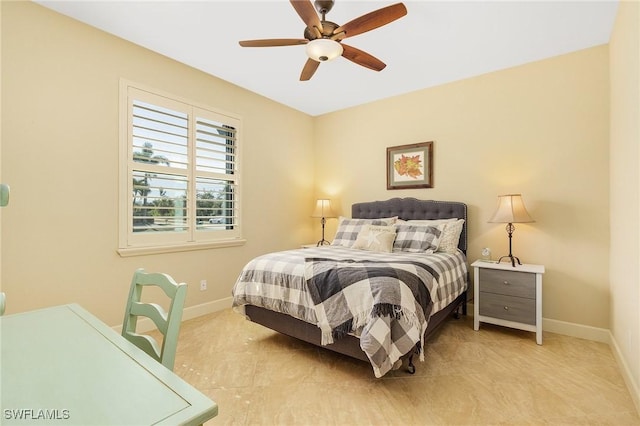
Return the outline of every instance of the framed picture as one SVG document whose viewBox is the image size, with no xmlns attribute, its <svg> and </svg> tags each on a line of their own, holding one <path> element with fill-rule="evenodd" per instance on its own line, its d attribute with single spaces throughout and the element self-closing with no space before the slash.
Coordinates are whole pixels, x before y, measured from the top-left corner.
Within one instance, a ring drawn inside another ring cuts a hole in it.
<svg viewBox="0 0 640 426">
<path fill-rule="evenodd" d="M 433 142 L 423 142 L 419 143 L 392 147 L 387 147 L 387 189 L 433 188 Z"/>
</svg>

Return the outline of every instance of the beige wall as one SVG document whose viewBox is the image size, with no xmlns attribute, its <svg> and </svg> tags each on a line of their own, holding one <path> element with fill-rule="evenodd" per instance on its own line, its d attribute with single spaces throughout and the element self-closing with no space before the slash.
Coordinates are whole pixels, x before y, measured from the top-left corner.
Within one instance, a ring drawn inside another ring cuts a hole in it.
<svg viewBox="0 0 640 426">
<path fill-rule="evenodd" d="M 513 250 L 525 263 L 545 264 L 543 316 L 548 319 L 608 328 L 609 316 L 608 260 L 609 238 L 608 201 L 609 149 L 608 47 L 602 46 L 404 95 L 322 116 L 315 121 L 316 186 L 318 194 L 338 199 L 343 214 L 350 214 L 349 206 L 354 202 L 405 196 L 427 199 L 464 201 L 469 206 L 469 260 L 478 258 L 482 247 L 489 246 L 496 257 L 509 253 L 504 225 L 487 223 L 494 210 L 498 194 L 521 192 L 535 223 L 516 225 Z M 434 140 L 434 189 L 386 190 L 386 147 Z M 334 231 L 336 220 L 328 223 Z"/>
<path fill-rule="evenodd" d="M 610 189 L 611 246 L 610 256 L 611 308 L 610 328 L 616 345 L 628 369 L 636 404 L 640 412 L 640 194 L 639 151 L 640 131 L 640 8 L 639 2 L 621 2 L 610 45 L 611 102 Z"/>
<path fill-rule="evenodd" d="M 137 267 L 167 272 L 178 280 L 190 283 L 186 305 L 192 306 L 227 298 L 241 266 L 253 256 L 269 251 L 290 248 L 314 237 L 310 212 L 313 207 L 312 118 L 247 91 L 68 18 L 30 2 L 2 2 L 2 180 L 12 186 L 11 205 L 2 211 L 2 289 L 7 295 L 9 313 L 76 301 L 111 325 L 120 324 L 131 275 Z M 116 254 L 118 239 L 118 86 L 121 77 L 242 116 L 243 122 L 243 220 L 246 245 L 241 247 L 124 258 Z M 207 279 L 209 290 L 200 293 L 198 286 L 200 279 Z"/>
</svg>

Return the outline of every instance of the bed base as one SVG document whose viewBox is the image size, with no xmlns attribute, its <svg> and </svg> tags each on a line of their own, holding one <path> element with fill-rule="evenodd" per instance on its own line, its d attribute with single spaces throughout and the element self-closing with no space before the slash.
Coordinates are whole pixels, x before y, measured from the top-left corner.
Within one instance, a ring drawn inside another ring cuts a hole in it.
<svg viewBox="0 0 640 426">
<path fill-rule="evenodd" d="M 245 313 L 250 320 L 278 332 L 315 345 L 364 361 L 369 362 L 367 355 L 361 350 L 359 339 L 352 335 L 347 335 L 340 339 L 336 339 L 331 345 L 321 345 L 321 331 L 317 326 L 287 315 L 252 305 L 245 305 Z M 431 317 L 425 335 L 425 341 L 435 334 L 445 321 L 453 315 L 457 318 L 467 314 L 467 292 L 465 291 L 449 305 Z M 414 353 L 407 354 L 409 361 L 407 371 L 412 374 L 416 371 L 412 360 Z"/>
<path fill-rule="evenodd" d="M 467 205 L 460 202 L 421 200 L 409 198 L 394 198 L 384 201 L 377 201 L 352 204 L 352 218 L 365 218 L 398 217 L 405 220 L 420 219 L 438 219 L 453 218 L 466 219 L 459 240 L 458 248 L 466 254 L 467 248 Z M 335 340 L 333 344 L 322 346 L 320 329 L 316 326 L 287 315 L 251 305 L 245 305 L 245 312 L 251 321 L 255 322 L 279 332 L 304 341 L 363 361 L 370 362 L 368 358 L 361 348 L 359 338 L 349 335 L 339 339 Z M 425 341 L 429 339 L 445 321 L 453 314 L 459 319 L 460 309 L 465 316 L 467 312 L 467 292 L 465 291 L 449 305 L 431 317 L 425 335 Z M 415 350 L 404 356 L 410 360 L 408 370 L 412 375 L 415 370 L 412 360 Z"/>
</svg>

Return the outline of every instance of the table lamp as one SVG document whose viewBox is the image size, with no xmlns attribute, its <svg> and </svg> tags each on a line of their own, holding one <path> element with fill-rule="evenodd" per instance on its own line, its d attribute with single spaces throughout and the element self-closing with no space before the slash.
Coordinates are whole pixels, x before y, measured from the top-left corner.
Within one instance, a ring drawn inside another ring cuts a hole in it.
<svg viewBox="0 0 640 426">
<path fill-rule="evenodd" d="M 506 230 L 508 234 L 509 242 L 509 255 L 500 257 L 497 263 L 500 263 L 503 258 L 509 258 L 514 268 L 516 266 L 516 262 L 521 265 L 520 259 L 512 255 L 512 235 L 515 230 L 514 223 L 529 223 L 534 221 L 526 210 L 521 194 L 508 194 L 504 195 L 499 195 L 497 208 L 493 216 L 488 223 L 507 223 Z"/>
<path fill-rule="evenodd" d="M 337 217 L 332 209 L 331 205 L 331 201 L 328 199 L 318 199 L 316 203 L 315 209 L 313 212 L 312 217 L 317 218 L 321 218 L 322 232 L 322 240 L 318 241 L 317 246 L 326 245 L 331 243 L 325 239 L 325 228 L 326 218 L 333 218 Z"/>
</svg>

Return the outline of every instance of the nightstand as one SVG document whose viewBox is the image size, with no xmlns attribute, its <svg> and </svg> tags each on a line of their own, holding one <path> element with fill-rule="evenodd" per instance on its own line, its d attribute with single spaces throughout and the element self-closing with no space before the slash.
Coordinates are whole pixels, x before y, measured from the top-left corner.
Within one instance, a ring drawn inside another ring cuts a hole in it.
<svg viewBox="0 0 640 426">
<path fill-rule="evenodd" d="M 471 265 L 474 269 L 474 330 L 479 330 L 480 322 L 487 323 L 535 332 L 537 344 L 542 345 L 542 279 L 545 269 L 543 265 L 524 264 L 514 267 L 509 263 L 499 263 L 477 260 Z"/>
</svg>

